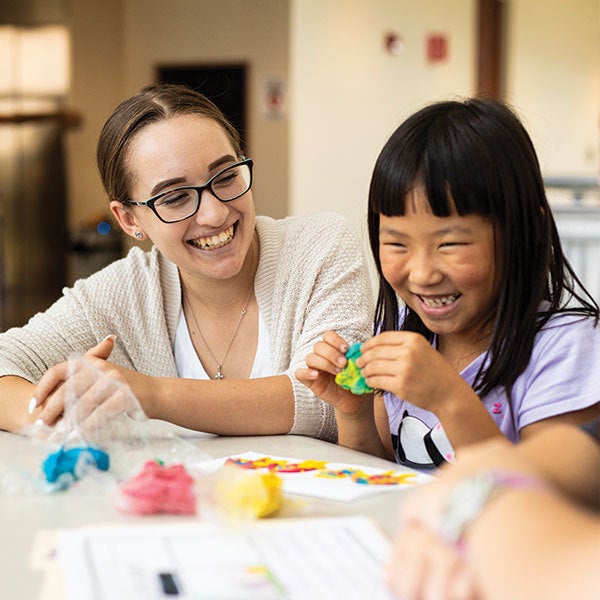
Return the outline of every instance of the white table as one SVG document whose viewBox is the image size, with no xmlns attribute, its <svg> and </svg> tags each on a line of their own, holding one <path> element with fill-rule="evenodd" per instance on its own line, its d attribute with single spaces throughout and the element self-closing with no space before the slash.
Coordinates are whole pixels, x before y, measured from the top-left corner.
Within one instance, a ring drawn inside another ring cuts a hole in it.
<svg viewBox="0 0 600 600">
<path fill-rule="evenodd" d="M 39 494 L 0 496 L 0 597 L 7 600 L 19 600 L 38 599 L 42 585 L 42 573 L 31 569 L 29 561 L 34 540 L 39 531 L 94 524 L 113 523 L 160 522 L 176 518 L 178 522 L 191 517 L 173 517 L 165 516 L 137 517 L 120 514 L 104 495 L 82 497 L 67 491 L 53 494 Z M 269 455 L 349 463 L 387 469 L 399 469 L 397 464 L 322 441 L 299 436 L 224 437 L 206 436 L 190 440 L 213 459 L 252 450 Z M 390 536 L 395 530 L 397 508 L 401 498 L 407 489 L 396 488 L 392 491 L 347 503 L 315 499 L 302 503 L 300 514 L 294 514 L 293 508 L 284 515 L 291 517 L 314 517 L 361 514 L 369 516 Z M 18 454 L 30 452 L 31 441 L 26 438 L 0 431 L 0 460 L 5 463 Z"/>
</svg>

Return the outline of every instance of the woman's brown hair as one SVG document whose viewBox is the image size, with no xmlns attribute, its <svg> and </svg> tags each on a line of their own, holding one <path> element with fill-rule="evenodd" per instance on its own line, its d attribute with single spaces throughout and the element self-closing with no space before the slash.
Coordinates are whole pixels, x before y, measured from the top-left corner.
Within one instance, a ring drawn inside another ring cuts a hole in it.
<svg viewBox="0 0 600 600">
<path fill-rule="evenodd" d="M 244 155 L 239 134 L 215 104 L 202 94 L 182 85 L 166 84 L 154 84 L 143 88 L 139 93 L 120 103 L 105 123 L 98 140 L 97 149 L 97 163 L 102 182 L 109 199 L 123 202 L 129 199 L 128 193 L 131 175 L 127 168 L 127 160 L 131 143 L 137 133 L 145 126 L 178 115 L 195 115 L 211 119 L 221 126 L 228 137 L 238 157 Z"/>
</svg>

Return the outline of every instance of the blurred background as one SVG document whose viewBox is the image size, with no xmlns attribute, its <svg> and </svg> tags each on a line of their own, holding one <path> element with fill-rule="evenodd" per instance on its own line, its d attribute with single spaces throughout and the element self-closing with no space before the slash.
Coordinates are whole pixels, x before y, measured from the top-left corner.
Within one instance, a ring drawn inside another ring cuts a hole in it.
<svg viewBox="0 0 600 600">
<path fill-rule="evenodd" d="M 372 165 L 387 138 L 404 118 L 430 101 L 481 94 L 506 100 L 518 111 L 534 141 L 567 254 L 597 300 L 600 296 L 600 0 L 246 0 L 1 0 L 0 11 L 0 329 L 20 324 L 59 297 L 61 289 L 123 255 L 131 244 L 114 227 L 95 165 L 95 146 L 102 124 L 120 101 L 152 81 L 186 82 L 210 96 L 239 128 L 255 165 L 254 195 L 258 212 L 276 217 L 331 209 L 346 215 L 361 236 L 367 253 L 366 202 Z"/>
</svg>

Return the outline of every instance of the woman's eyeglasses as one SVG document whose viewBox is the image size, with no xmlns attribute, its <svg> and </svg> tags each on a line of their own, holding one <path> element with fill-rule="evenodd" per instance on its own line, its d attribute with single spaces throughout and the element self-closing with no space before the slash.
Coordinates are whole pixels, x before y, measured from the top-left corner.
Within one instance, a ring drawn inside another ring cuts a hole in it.
<svg viewBox="0 0 600 600">
<path fill-rule="evenodd" d="M 225 168 L 213 176 L 201 186 L 185 186 L 172 189 L 158 194 L 143 202 L 129 201 L 123 201 L 124 205 L 146 206 L 150 208 L 163 223 L 174 223 L 184 220 L 194 215 L 199 210 L 201 195 L 205 190 L 209 190 L 212 195 L 222 202 L 228 202 L 236 199 L 243 195 L 251 188 L 253 159 L 247 158 Z"/>
</svg>

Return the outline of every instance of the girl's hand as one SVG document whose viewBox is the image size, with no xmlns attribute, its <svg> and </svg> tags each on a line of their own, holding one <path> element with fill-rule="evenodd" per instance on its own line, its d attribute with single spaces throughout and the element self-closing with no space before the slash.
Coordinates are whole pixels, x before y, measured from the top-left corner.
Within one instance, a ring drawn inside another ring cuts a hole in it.
<svg viewBox="0 0 600 600">
<path fill-rule="evenodd" d="M 366 396 L 357 396 L 339 386 L 335 381 L 335 377 L 345 366 L 347 362 L 345 353 L 348 349 L 348 343 L 334 331 L 327 331 L 323 336 L 323 340 L 314 345 L 313 352 L 306 357 L 307 368 L 299 368 L 295 373 L 298 380 L 312 390 L 315 395 L 335 407 L 337 411 L 347 415 L 353 415 L 365 409 L 365 405 L 372 406 L 371 402 L 366 402 Z M 367 398 L 372 399 L 371 394 Z"/>
<path fill-rule="evenodd" d="M 431 411 L 439 415 L 437 409 L 442 406 L 449 396 L 457 393 L 472 395 L 472 390 L 441 354 L 435 350 L 422 335 L 412 332 L 389 331 L 378 335 L 365 342 L 361 349 L 362 355 L 356 362 L 369 387 L 388 391 L 418 407 Z"/>
<path fill-rule="evenodd" d="M 386 568 L 388 585 L 399 598 L 449 600 L 474 600 L 480 598 L 468 569 L 456 550 L 441 540 L 432 532 L 418 523 L 409 523 L 396 535 L 391 556 Z"/>
<path fill-rule="evenodd" d="M 436 479 L 413 490 L 403 500 L 399 509 L 399 531 L 394 540 L 393 552 L 387 567 L 387 577 L 391 587 L 400 598 L 411 598 L 470 599 L 479 597 L 467 567 L 457 549 L 442 539 L 438 533 L 441 514 L 451 494 L 459 482 L 483 469 L 493 469 L 526 476 L 536 476 L 535 467 L 519 454 L 519 450 L 504 438 L 498 438 L 474 446 L 466 447 L 457 454 L 457 463 L 441 467 Z"/>
<path fill-rule="evenodd" d="M 441 539 L 436 530 L 436 522 L 445 501 L 455 482 L 453 477 L 451 483 L 442 477 L 413 490 L 403 501 L 400 507 L 399 529 L 394 539 L 392 553 L 386 567 L 387 583 L 399 598 L 433 598 L 443 600 L 469 600 L 476 597 L 472 583 L 465 566 L 456 548 Z"/>
<path fill-rule="evenodd" d="M 507 439 L 503 437 L 491 439 L 479 444 L 466 447 L 458 451 L 456 463 L 444 465 L 438 472 L 438 476 L 432 481 L 416 488 L 407 495 L 400 506 L 399 518 L 401 523 L 418 522 L 425 526 L 433 527 L 436 522 L 441 511 L 457 483 L 483 469 L 491 469 L 528 476 L 536 475 L 535 470 L 529 462 L 520 455 L 516 447 Z"/>
</svg>

